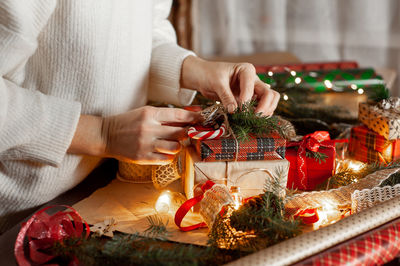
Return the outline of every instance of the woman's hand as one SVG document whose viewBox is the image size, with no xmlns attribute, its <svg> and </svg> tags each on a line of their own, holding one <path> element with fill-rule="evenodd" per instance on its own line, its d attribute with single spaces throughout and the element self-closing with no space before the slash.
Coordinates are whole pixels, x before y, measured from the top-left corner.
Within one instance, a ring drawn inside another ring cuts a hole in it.
<svg viewBox="0 0 400 266">
<path fill-rule="evenodd" d="M 229 112 L 233 112 L 239 105 L 252 99 L 255 94 L 258 100 L 257 112 L 261 112 L 265 115 L 271 115 L 276 108 L 280 97 L 279 93 L 271 89 L 269 85 L 261 81 L 256 74 L 254 66 L 248 63 L 231 63 L 207 61 L 197 57 L 189 56 L 183 61 L 181 80 L 181 86 L 185 88 L 196 90 L 203 94 L 206 97 L 215 100 L 220 100 Z"/>
<path fill-rule="evenodd" d="M 179 141 L 187 137 L 186 129 L 184 126 L 198 122 L 202 118 L 199 113 L 173 108 L 160 108 L 145 106 L 119 115 L 107 117 L 102 119 L 94 116 L 82 116 L 80 120 L 73 140 L 68 152 L 71 153 L 93 155 L 103 157 L 113 157 L 123 161 L 141 164 L 164 164 L 172 162 L 175 154 L 180 151 L 181 147 Z"/>
</svg>

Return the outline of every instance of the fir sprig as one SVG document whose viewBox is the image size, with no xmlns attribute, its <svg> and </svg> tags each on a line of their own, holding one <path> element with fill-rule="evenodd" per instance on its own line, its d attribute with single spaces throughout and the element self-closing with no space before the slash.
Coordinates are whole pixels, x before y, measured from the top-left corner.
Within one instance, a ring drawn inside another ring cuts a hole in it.
<svg viewBox="0 0 400 266">
<path fill-rule="evenodd" d="M 230 126 L 239 142 L 243 142 L 249 140 L 251 135 L 253 135 L 257 137 L 261 137 L 269 134 L 273 132 L 276 132 L 281 135 L 283 133 L 279 126 L 278 118 L 273 116 L 269 117 L 265 116 L 260 113 L 255 112 L 257 103 L 255 100 L 245 103 L 232 114 L 228 114 L 228 118 Z"/>
<path fill-rule="evenodd" d="M 325 154 L 321 152 L 315 152 L 307 150 L 306 153 L 306 157 L 315 159 L 315 160 L 319 162 L 320 165 L 323 161 L 324 163 L 326 162 L 326 158 L 328 158 L 329 157 Z"/>
<path fill-rule="evenodd" d="M 159 241 L 155 239 L 143 238 L 137 234 L 128 235 L 122 234 L 116 234 L 112 239 L 105 242 L 99 241 L 99 238 L 90 238 L 85 240 L 79 239 L 66 239 L 63 243 L 57 242 L 53 248 L 53 253 L 64 258 L 71 258 L 76 257 L 81 265 L 178 265 L 207 265 L 213 261 L 217 264 L 227 263 L 226 257 L 215 257 L 215 251 L 210 248 L 204 248 L 191 245 L 177 244 L 172 244 L 167 242 Z M 64 260 L 60 263 L 67 265 L 67 260 Z"/>
<path fill-rule="evenodd" d="M 147 219 L 149 223 L 149 226 L 145 231 L 146 236 L 151 237 L 158 237 L 163 239 L 167 238 L 170 233 L 167 229 L 168 221 L 168 219 L 165 224 L 162 219 L 159 215 L 150 215 L 152 216 L 147 216 Z"/>
<path fill-rule="evenodd" d="M 253 252 L 272 245 L 284 240 L 295 236 L 300 233 L 299 225 L 298 221 L 287 219 L 284 215 L 284 204 L 282 199 L 277 194 L 280 186 L 278 181 L 280 177 L 275 175 L 272 185 L 266 183 L 266 189 L 268 188 L 274 192 L 265 190 L 264 194 L 251 198 L 237 210 L 233 210 L 230 206 L 223 216 L 218 216 L 209 235 L 209 243 L 213 246 L 222 247 L 228 249 L 235 249 L 247 252 Z M 278 174 L 283 174 L 283 171 L 278 172 Z"/>
</svg>

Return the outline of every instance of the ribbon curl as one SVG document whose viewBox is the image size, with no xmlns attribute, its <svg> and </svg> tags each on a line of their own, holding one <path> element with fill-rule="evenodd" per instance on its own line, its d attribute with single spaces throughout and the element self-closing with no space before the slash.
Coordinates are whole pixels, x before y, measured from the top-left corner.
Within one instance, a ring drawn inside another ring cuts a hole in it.
<svg viewBox="0 0 400 266">
<path fill-rule="evenodd" d="M 32 265 L 30 261 L 39 264 L 45 263 L 56 257 L 53 255 L 45 253 L 41 251 L 51 248 L 55 242 L 60 242 L 65 239 L 74 237 L 76 238 L 81 237 L 88 238 L 90 230 L 88 225 L 82 218 L 74 208 L 64 205 L 58 206 L 49 206 L 37 212 L 25 223 L 23 223 L 16 240 L 14 248 L 14 252 L 18 265 L 23 266 L 27 266 Z M 56 207 L 64 207 L 71 210 L 70 212 L 60 211 L 52 215 L 47 214 L 45 211 Z M 28 260 L 25 256 L 24 245 L 25 236 L 28 238 L 29 253 L 30 255 Z M 74 265 L 78 265 L 78 262 L 75 257 L 71 264 Z"/>
</svg>

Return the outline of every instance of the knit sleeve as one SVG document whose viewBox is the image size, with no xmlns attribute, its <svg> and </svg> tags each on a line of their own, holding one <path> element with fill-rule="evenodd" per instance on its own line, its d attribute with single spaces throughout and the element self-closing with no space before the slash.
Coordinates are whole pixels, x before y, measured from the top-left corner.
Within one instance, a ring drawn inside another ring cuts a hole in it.
<svg viewBox="0 0 400 266">
<path fill-rule="evenodd" d="M 0 5 L 0 115 L 0 160 L 28 160 L 56 166 L 60 164 L 70 144 L 80 116 L 80 103 L 68 101 L 43 94 L 33 88 L 27 89 L 20 86 L 14 82 L 12 77 L 17 69 L 21 70 L 29 58 L 35 51 L 37 47 L 37 38 L 49 19 L 56 6 L 56 1 L 48 0 L 1 0 Z"/>
<path fill-rule="evenodd" d="M 155 0 L 153 15 L 153 30 L 152 55 L 150 71 L 149 99 L 155 101 L 174 104 L 179 106 L 184 105 L 189 105 L 192 101 L 195 95 L 195 91 L 182 88 L 180 88 L 180 80 L 182 61 L 189 55 L 194 55 L 194 53 L 183 48 L 177 45 L 175 33 L 171 24 L 167 19 L 170 9 L 172 1 L 170 0 Z"/>
</svg>

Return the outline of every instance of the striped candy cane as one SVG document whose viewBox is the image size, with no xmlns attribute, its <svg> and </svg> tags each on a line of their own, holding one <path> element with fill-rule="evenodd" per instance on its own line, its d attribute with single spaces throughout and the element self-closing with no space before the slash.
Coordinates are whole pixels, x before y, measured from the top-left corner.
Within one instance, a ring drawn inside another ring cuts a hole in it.
<svg viewBox="0 0 400 266">
<path fill-rule="evenodd" d="M 226 130 L 226 128 L 225 124 L 222 124 L 219 129 L 214 130 L 204 131 L 198 130 L 194 127 L 190 127 L 188 130 L 188 134 L 190 138 L 194 139 L 203 140 L 217 139 L 225 134 Z"/>
</svg>

